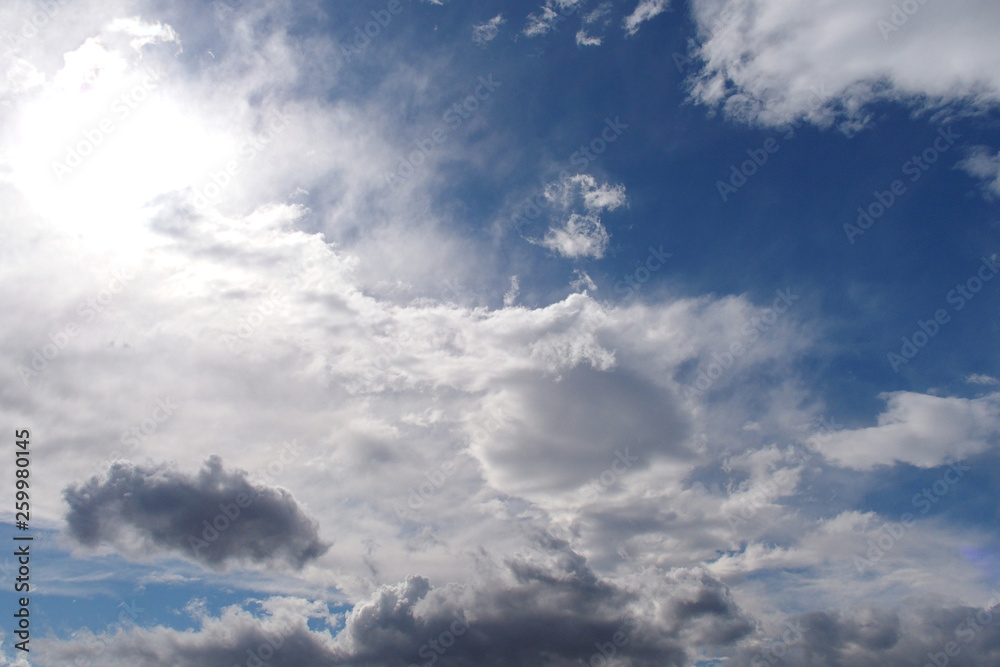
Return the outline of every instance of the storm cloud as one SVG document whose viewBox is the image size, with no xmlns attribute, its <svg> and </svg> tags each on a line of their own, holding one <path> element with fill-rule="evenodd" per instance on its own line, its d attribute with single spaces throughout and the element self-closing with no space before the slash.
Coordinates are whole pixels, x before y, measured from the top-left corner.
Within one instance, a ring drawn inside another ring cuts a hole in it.
<svg viewBox="0 0 1000 667">
<path fill-rule="evenodd" d="M 397 583 L 382 585 L 349 612 L 339 633 L 307 627 L 306 618 L 324 617 L 323 604 L 288 598 L 272 598 L 262 603 L 267 613 L 258 617 L 234 605 L 215 618 L 201 617 L 201 628 L 194 633 L 159 627 L 101 636 L 85 636 L 75 641 L 43 643 L 39 664 L 56 665 L 69 656 L 103 653 L 104 664 L 127 664 L 142 667 L 213 667 L 224 664 L 244 664 L 252 654 L 267 659 L 267 665 L 307 667 L 436 664 L 450 667 L 605 664 L 611 655 L 634 667 L 688 664 L 693 643 L 732 645 L 750 634 L 754 625 L 735 604 L 727 588 L 702 572 L 673 572 L 658 581 L 655 604 L 623 586 L 595 575 L 583 558 L 557 537 L 543 536 L 533 549 L 509 558 L 481 554 L 483 579 L 475 585 L 453 582 L 432 586 L 427 577 L 412 575 Z"/>
<path fill-rule="evenodd" d="M 251 484 L 244 471 L 226 471 L 219 456 L 211 456 L 196 475 L 190 476 L 164 465 L 146 467 L 123 461 L 114 462 L 104 478 L 96 476 L 83 484 L 66 488 L 63 495 L 70 508 L 66 518 L 68 535 L 85 547 L 109 545 L 127 556 L 142 557 L 157 551 L 186 557 L 213 569 L 223 569 L 232 563 L 261 564 L 282 562 L 297 568 L 323 554 L 330 547 L 318 537 L 317 526 L 287 490 Z"/>
</svg>

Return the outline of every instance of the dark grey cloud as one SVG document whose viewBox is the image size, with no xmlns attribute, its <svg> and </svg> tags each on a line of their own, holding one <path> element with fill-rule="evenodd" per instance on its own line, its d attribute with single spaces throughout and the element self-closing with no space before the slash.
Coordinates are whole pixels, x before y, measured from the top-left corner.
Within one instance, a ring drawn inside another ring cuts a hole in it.
<svg viewBox="0 0 1000 667">
<path fill-rule="evenodd" d="M 896 610 L 868 609 L 849 613 L 841 611 L 814 611 L 789 618 L 782 634 L 743 646 L 734 661 L 734 667 L 758 667 L 762 665 L 801 665 L 811 667 L 881 667 L 937 665 L 941 667 L 971 667 L 1000 664 L 1000 605 L 978 608 L 966 606 L 936 607 L 911 605 Z"/>
<path fill-rule="evenodd" d="M 311 631 L 303 617 L 296 618 L 287 613 L 255 617 L 245 611 L 230 609 L 221 619 L 203 619 L 201 629 L 195 633 L 180 632 L 160 626 L 149 629 L 138 628 L 110 635 L 97 635 L 78 633 L 73 641 L 61 642 L 49 639 L 41 640 L 33 659 L 41 666 L 88 665 L 126 665 L 133 667 L 226 667 L 234 666 L 307 667 L 330 665 L 335 658 L 328 635 Z"/>
<path fill-rule="evenodd" d="M 81 545 L 92 547 L 111 545 L 124 554 L 135 557 L 148 556 L 157 551 L 183 556 L 215 569 L 238 563 L 285 563 L 298 568 L 323 554 L 330 546 L 319 539 L 316 524 L 285 489 L 251 485 L 243 471 L 225 471 L 220 457 L 211 456 L 196 475 L 190 476 L 164 465 L 145 467 L 124 461 L 115 462 L 104 478 L 96 476 L 85 483 L 65 488 L 63 495 L 70 507 L 66 517 L 68 534 Z"/>
<path fill-rule="evenodd" d="M 655 607 L 637 595 L 597 576 L 565 541 L 550 535 L 539 536 L 535 550 L 514 557 L 496 558 L 482 553 L 482 569 L 475 585 L 456 583 L 433 586 L 422 576 L 408 576 L 404 581 L 383 586 L 353 608 L 336 638 L 329 630 L 309 630 L 304 617 L 289 603 L 272 615 L 257 618 L 242 610 L 231 610 L 216 619 L 203 618 L 200 631 L 187 633 L 161 627 L 62 642 L 51 640 L 41 643 L 39 665 L 61 665 L 67 656 L 87 655 L 88 646 L 101 647 L 101 664 L 127 664 L 142 667 L 213 667 L 243 663 L 276 635 L 285 639 L 265 664 L 270 667 L 389 666 L 436 665 L 447 667 L 546 665 L 556 667 L 585 664 L 605 664 L 604 655 L 612 655 L 630 667 L 658 667 L 689 664 L 689 644 L 721 641 L 730 646 L 750 632 L 753 626 L 736 606 L 724 585 L 703 574 L 667 583 Z"/>
</svg>

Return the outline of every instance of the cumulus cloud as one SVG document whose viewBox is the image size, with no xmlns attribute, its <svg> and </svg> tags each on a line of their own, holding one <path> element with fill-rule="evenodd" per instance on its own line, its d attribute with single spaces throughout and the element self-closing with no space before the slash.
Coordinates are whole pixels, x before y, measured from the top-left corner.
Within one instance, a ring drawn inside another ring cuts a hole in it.
<svg viewBox="0 0 1000 667">
<path fill-rule="evenodd" d="M 994 443 L 1000 430 L 1000 394 L 995 393 L 981 398 L 971 399 L 941 397 L 909 392 L 894 392 L 883 395 L 887 402 L 886 410 L 880 414 L 876 426 L 838 431 L 825 438 L 813 440 L 827 459 L 842 467 L 866 470 L 878 465 L 890 465 L 899 462 L 925 468 L 936 467 L 951 458 L 961 458 L 982 452 Z"/>
<path fill-rule="evenodd" d="M 726 587 L 703 572 L 676 570 L 659 579 L 656 606 L 638 604 L 635 593 L 598 577 L 564 539 L 540 535 L 531 550 L 501 559 L 482 554 L 484 570 L 477 585 L 447 584 L 435 587 L 424 577 L 412 575 L 397 583 L 380 586 L 347 614 L 343 629 L 335 637 L 327 630 L 312 630 L 305 624 L 308 617 L 333 621 L 323 605 L 293 598 L 272 598 L 263 602 L 264 615 L 255 616 L 234 605 L 215 618 L 200 614 L 200 629 L 190 633 L 159 627 L 137 628 L 111 635 L 87 635 L 67 641 L 42 640 L 38 655 L 40 665 L 59 665 L 72 656 L 94 657 L 100 653 L 105 663 L 157 667 L 168 665 L 203 667 L 240 662 L 252 655 L 275 666 L 317 667 L 328 665 L 414 664 L 432 660 L 455 666 L 492 665 L 499 667 L 541 663 L 567 666 L 590 660 L 604 643 L 638 667 L 686 663 L 689 642 L 728 647 L 752 632 L 752 625 L 736 604 Z"/>
<path fill-rule="evenodd" d="M 225 471 L 220 458 L 211 456 L 196 476 L 189 476 L 164 466 L 145 467 L 125 462 L 114 462 L 104 479 L 96 477 L 81 485 L 68 487 L 63 495 L 70 507 L 66 517 L 68 535 L 85 547 L 110 545 L 129 557 L 147 556 L 156 551 L 172 555 L 181 555 L 213 568 L 240 563 L 267 564 L 281 561 L 297 568 L 323 554 L 329 548 L 318 537 L 316 524 L 285 489 L 253 486 L 242 471 Z"/>
<path fill-rule="evenodd" d="M 631 14 L 626 17 L 623 22 L 623 28 L 628 36 L 634 36 L 638 31 L 641 25 L 666 11 L 669 5 L 669 0 L 641 0 Z"/>
<path fill-rule="evenodd" d="M 921 109 L 959 102 L 981 109 L 1000 102 L 1000 55 L 994 47 L 994 36 L 1000 27 L 1000 7 L 987 0 L 961 0 L 951 3 L 916 3 L 916 11 L 905 14 L 893 0 L 854 0 L 816 5 L 787 0 L 697 0 L 691 4 L 702 42 L 696 53 L 704 66 L 693 80 L 693 99 L 724 110 L 730 117 L 746 122 L 782 126 L 804 118 L 823 126 L 835 122 L 854 127 L 870 120 L 869 106 L 876 101 L 895 101 Z M 940 57 L 942 53 L 963 53 L 961 58 Z"/>
<path fill-rule="evenodd" d="M 576 33 L 576 43 L 580 46 L 600 46 L 602 43 L 602 38 L 598 36 L 591 36 L 586 33 L 586 31 L 581 29 Z"/>
<path fill-rule="evenodd" d="M 28 285 L 30 293 L 1 295 L 9 320 L 4 386 L 22 387 L 17 371 L 52 334 L 51 323 L 75 322 L 78 304 L 103 293 L 119 260 L 134 267 L 134 278 L 25 390 L 10 391 L 11 420 L 34 423 L 52 435 L 34 507 L 46 521 L 60 519 L 59 490 L 68 489 L 68 530 L 77 543 L 142 559 L 155 554 L 182 556 L 208 567 L 311 565 L 291 574 L 302 589 L 343 592 L 355 609 L 338 620 L 310 601 L 271 601 L 264 616 L 233 607 L 188 633 L 159 627 L 47 645 L 49 664 L 64 665 L 81 654 L 103 664 L 188 665 L 243 664 L 280 636 L 272 665 L 411 664 L 457 621 L 469 624 L 441 664 L 567 664 L 592 658 L 595 643 L 634 627 L 624 653 L 634 665 L 682 664 L 708 645 L 727 651 L 750 636 L 754 622 L 743 609 L 802 599 L 801 590 L 771 595 L 746 580 L 822 563 L 821 554 L 878 537 L 878 519 L 845 515 L 814 535 L 794 503 L 808 472 L 766 444 L 789 440 L 789 426 L 811 418 L 791 365 L 813 338 L 797 326 L 798 309 L 781 317 L 741 295 L 637 300 L 615 306 L 589 297 L 597 283 L 578 268 L 542 297 L 531 266 L 494 264 L 497 248 L 466 237 L 426 194 L 441 174 L 430 161 L 389 198 L 383 179 L 413 147 L 408 136 L 394 145 L 401 99 L 433 99 L 434 88 L 393 50 L 387 78 L 360 100 L 337 85 L 342 56 L 321 37 L 290 40 L 285 25 L 304 3 L 244 3 L 220 22 L 182 3 L 170 21 L 120 24 L 73 14 L 82 27 L 59 38 L 58 22 L 29 46 L 56 43 L 37 69 L 16 62 L 4 93 L 38 92 L 3 106 L 5 228 L 21 246 L 3 258 L 9 284 Z M 626 205 L 625 187 L 581 175 L 550 185 L 535 201 L 547 218 L 535 241 L 566 257 L 603 257 L 610 237 L 600 217 Z M 851 432 L 870 445 L 890 444 L 883 459 L 914 458 L 929 466 L 946 452 L 931 441 L 951 438 L 963 451 L 982 451 L 994 403 L 963 403 L 917 418 L 923 408 L 907 397 L 885 425 Z M 69 112 L 85 102 L 99 119 L 122 92 L 142 85 L 149 66 L 161 74 L 150 94 L 61 189 L 40 178 L 86 128 Z M 154 461 L 168 461 L 206 437 L 227 462 L 238 459 L 247 476 L 212 459 L 199 474 L 118 461 L 121 429 L 147 422 L 153 401 L 166 393 L 183 401 L 184 413 L 145 435 L 140 452 Z M 256 482 L 289 434 L 316 445 L 280 473 L 279 482 Z M 207 547 L 191 546 L 242 491 L 259 494 Z M 547 1 L 525 31 L 543 35 L 583 5 Z M 684 392 L 735 343 L 746 351 L 702 392 Z M 848 440 L 829 442 L 831 461 L 864 468 L 875 462 Z M 725 517 L 760 496 L 755 522 L 734 535 Z M 902 547 L 880 563 L 905 572 L 928 560 Z M 433 128 L 452 97 L 408 106 Z M 465 159 L 478 153 L 458 131 L 435 150 Z M 840 571 L 809 588 L 853 589 L 857 581 Z M 204 200 L 228 161 L 239 158 L 238 175 Z M 955 562 L 942 556 L 931 580 L 954 583 Z M 926 532 L 943 551 L 968 534 Z M 608 3 L 583 18 L 591 41 Z M 393 510 L 418 492 L 422 506 L 403 517 Z M 278 134 L 261 135 L 279 112 L 289 119 Z M 392 49 L 384 40 L 367 51 L 370 63 Z M 566 529 L 533 542 L 528 528 Z M 773 469 L 785 471 L 786 485 L 770 491 Z M 338 548 L 327 550 L 318 533 L 338 537 Z M 327 620 L 327 632 L 304 619 Z"/>
<path fill-rule="evenodd" d="M 501 13 L 482 24 L 473 25 L 473 41 L 480 45 L 484 45 L 496 38 L 499 32 L 500 27 L 506 22 Z"/>
<path fill-rule="evenodd" d="M 911 605 L 896 612 L 870 607 L 847 611 L 815 611 L 793 617 L 772 637 L 752 642 L 741 648 L 731 664 L 738 667 L 766 664 L 771 656 L 780 656 L 787 663 L 810 665 L 832 665 L 847 664 L 860 667 L 880 667 L 886 665 L 916 665 L 929 664 L 971 667 L 995 663 L 1000 657 L 1000 627 L 995 622 L 996 614 L 1000 613 L 1000 595 L 995 594 L 983 607 Z"/>
</svg>

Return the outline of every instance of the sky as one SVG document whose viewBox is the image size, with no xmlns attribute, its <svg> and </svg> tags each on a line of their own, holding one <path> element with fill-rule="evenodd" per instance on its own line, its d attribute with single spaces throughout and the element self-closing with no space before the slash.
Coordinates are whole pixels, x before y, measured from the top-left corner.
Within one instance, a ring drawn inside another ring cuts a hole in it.
<svg viewBox="0 0 1000 667">
<path fill-rule="evenodd" d="M 173 667 L 480 666 L 968 666 L 1000 663 L 1000 360 L 996 354 L 1000 322 L 1000 5 L 984 0 L 507 0 L 216 0 L 11 0 L 0 7 L 0 375 L 0 411 L 8 432 L 0 493 L 0 665 Z M 31 537 L 29 573 L 18 592 L 19 549 Z M 18 489 L 31 505 L 27 529 L 17 524 Z M 20 609 L 31 615 L 25 636 L 17 636 Z"/>
</svg>

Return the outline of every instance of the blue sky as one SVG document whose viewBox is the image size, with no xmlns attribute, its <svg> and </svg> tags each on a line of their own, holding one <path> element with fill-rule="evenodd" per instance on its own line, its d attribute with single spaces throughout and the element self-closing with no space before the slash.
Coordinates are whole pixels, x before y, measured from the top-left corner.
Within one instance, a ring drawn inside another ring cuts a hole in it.
<svg viewBox="0 0 1000 667">
<path fill-rule="evenodd" d="M 732 0 L 563 0 L 463 3 L 456 0 L 155 2 L 15 1 L 0 9 L 2 206 L 4 422 L 32 432 L 32 651 L 17 651 L 10 622 L 1 627 L 0 665 L 362 665 L 843 665 L 990 664 L 998 659 L 998 486 L 1000 273 L 1000 61 L 994 44 L 1000 9 L 987 2 Z M 13 543 L 13 479 L 3 488 L 3 539 Z M 3 561 L 3 608 L 15 608 L 8 561 Z"/>
</svg>

